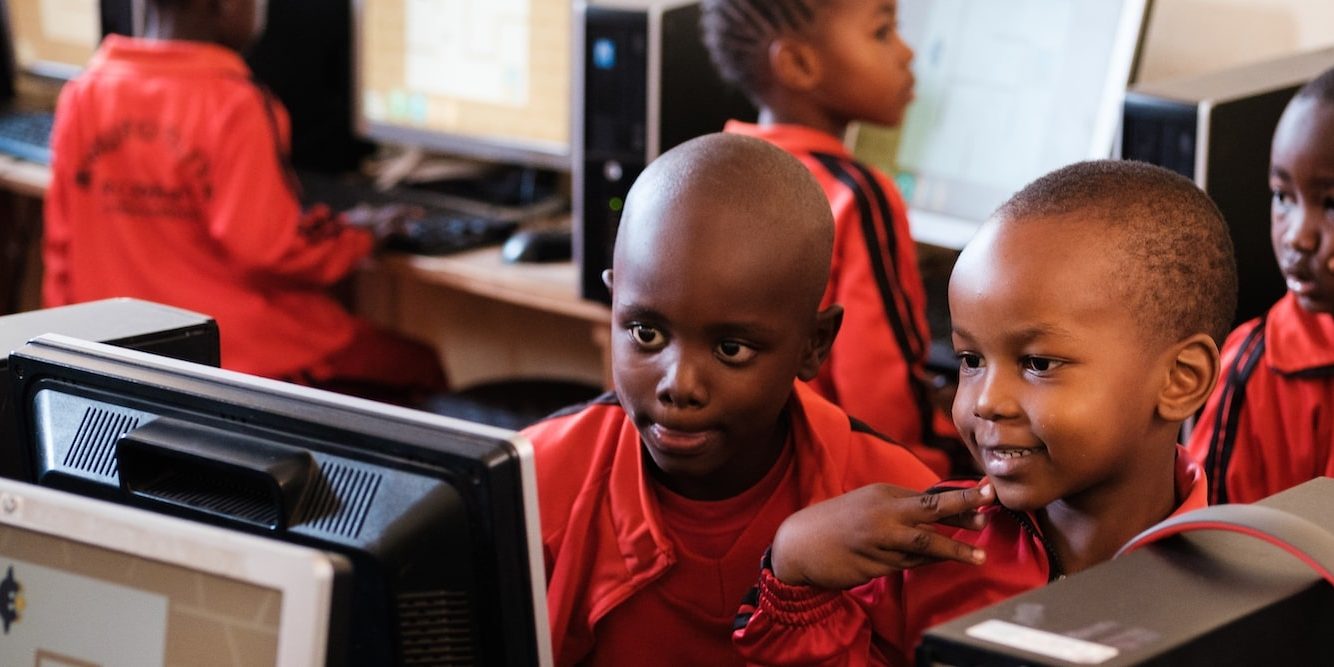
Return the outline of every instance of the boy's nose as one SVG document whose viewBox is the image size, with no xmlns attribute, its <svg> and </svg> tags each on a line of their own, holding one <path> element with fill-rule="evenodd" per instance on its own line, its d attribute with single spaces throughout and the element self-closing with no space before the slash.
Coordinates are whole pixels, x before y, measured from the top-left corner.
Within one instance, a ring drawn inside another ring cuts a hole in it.
<svg viewBox="0 0 1334 667">
<path fill-rule="evenodd" d="M 1320 227 L 1323 211 L 1309 211 L 1304 207 L 1294 207 L 1285 217 L 1286 228 L 1282 238 L 1285 245 L 1294 250 L 1304 253 L 1311 253 L 1318 249 L 1320 242 Z"/>
<path fill-rule="evenodd" d="M 994 421 L 1018 415 L 1018 404 L 1008 386 L 1009 382 L 1002 374 L 994 371 L 987 371 L 982 377 L 972 380 L 978 384 L 972 408 L 974 417 L 990 421 Z"/>
<path fill-rule="evenodd" d="M 688 354 L 678 353 L 674 355 L 666 355 L 665 364 L 657 389 L 658 399 L 664 405 L 680 408 L 692 408 L 701 407 L 708 403 L 708 395 L 701 371 Z"/>
</svg>

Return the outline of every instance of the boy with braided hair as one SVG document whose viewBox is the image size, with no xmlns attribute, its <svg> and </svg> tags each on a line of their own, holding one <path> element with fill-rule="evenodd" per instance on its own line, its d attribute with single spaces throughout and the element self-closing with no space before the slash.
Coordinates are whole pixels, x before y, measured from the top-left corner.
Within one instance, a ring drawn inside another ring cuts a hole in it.
<svg viewBox="0 0 1334 667">
<path fill-rule="evenodd" d="M 730 121 L 725 130 L 768 140 L 799 158 L 817 178 L 831 204 L 836 223 L 834 261 L 823 305 L 838 303 L 845 307 L 844 327 L 814 385 L 820 393 L 881 432 L 906 444 L 940 474 L 950 473 L 951 461 L 943 449 L 955 436 L 951 423 L 933 405 L 924 363 L 931 339 L 925 316 L 925 294 L 903 200 L 893 183 L 883 174 L 855 160 L 840 139 L 851 122 L 867 121 L 889 126 L 898 125 L 912 96 L 913 76 L 909 68 L 914 54 L 896 31 L 896 3 L 892 0 L 703 0 L 702 36 L 722 77 L 745 91 L 760 110 L 758 124 Z"/>
</svg>

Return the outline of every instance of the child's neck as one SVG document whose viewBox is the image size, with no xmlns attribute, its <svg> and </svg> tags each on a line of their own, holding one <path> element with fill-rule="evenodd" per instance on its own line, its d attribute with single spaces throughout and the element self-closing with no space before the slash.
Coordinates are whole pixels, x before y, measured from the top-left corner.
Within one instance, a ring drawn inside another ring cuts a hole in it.
<svg viewBox="0 0 1334 667">
<path fill-rule="evenodd" d="M 1052 503 L 1037 513 L 1040 527 L 1063 570 L 1062 574 L 1071 574 L 1108 560 L 1129 540 L 1150 526 L 1168 517 L 1177 507 L 1175 472 L 1176 447 L 1173 440 L 1156 448 L 1157 452 L 1142 458 L 1132 471 L 1102 485 Z"/>
<path fill-rule="evenodd" d="M 814 128 L 841 139 L 844 135 L 849 124 L 848 120 L 836 118 L 817 107 L 801 100 L 776 99 L 767 101 L 759 108 L 758 121 L 759 125 L 773 125 L 778 124 L 797 125 Z"/>
<path fill-rule="evenodd" d="M 209 17 L 200 16 L 196 13 L 188 13 L 165 11 L 150 11 L 145 18 L 144 38 L 159 40 L 178 40 L 217 43 L 216 29 Z"/>
</svg>

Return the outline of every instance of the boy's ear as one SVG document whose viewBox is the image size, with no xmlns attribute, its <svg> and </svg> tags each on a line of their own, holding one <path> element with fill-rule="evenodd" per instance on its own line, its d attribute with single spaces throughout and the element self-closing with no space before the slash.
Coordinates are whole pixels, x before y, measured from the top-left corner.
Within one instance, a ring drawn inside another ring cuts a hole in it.
<svg viewBox="0 0 1334 667">
<path fill-rule="evenodd" d="M 779 37 L 771 42 L 768 51 L 769 66 L 773 77 L 773 83 L 787 89 L 804 92 L 815 88 L 820 82 L 822 69 L 817 51 L 804 41 L 793 37 Z"/>
<path fill-rule="evenodd" d="M 601 278 L 604 285 L 609 291 L 612 289 L 613 283 L 613 273 L 612 269 L 605 269 L 601 274 Z"/>
<path fill-rule="evenodd" d="M 798 371 L 798 378 L 804 381 L 813 380 L 817 375 L 820 368 L 828 356 L 833 343 L 841 326 L 843 315 L 842 305 L 834 304 L 816 314 L 816 323 Z"/>
<path fill-rule="evenodd" d="M 1204 404 L 1212 392 L 1221 372 L 1220 354 L 1212 337 L 1202 333 L 1198 333 L 1174 345 L 1175 353 L 1159 398 L 1158 415 L 1166 421 L 1180 422 L 1195 414 Z"/>
</svg>

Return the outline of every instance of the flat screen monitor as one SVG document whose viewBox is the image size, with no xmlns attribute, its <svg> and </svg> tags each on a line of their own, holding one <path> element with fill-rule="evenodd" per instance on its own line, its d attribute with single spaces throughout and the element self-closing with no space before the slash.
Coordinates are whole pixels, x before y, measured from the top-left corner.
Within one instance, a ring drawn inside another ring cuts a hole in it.
<svg viewBox="0 0 1334 667">
<path fill-rule="evenodd" d="M 0 665 L 151 667 L 178 665 L 318 666 L 326 664 L 336 589 L 346 585 L 347 562 L 338 555 L 176 518 L 0 478 Z"/>
<path fill-rule="evenodd" d="M 79 73 L 94 53 L 103 35 L 102 18 L 102 4 L 97 0 L 6 0 L 9 11 L 9 20 L 16 66 L 18 71 L 49 78 L 65 80 L 71 79 Z"/>
<path fill-rule="evenodd" d="M 569 0 L 353 0 L 354 68 L 357 126 L 365 138 L 493 161 L 569 171 L 571 138 L 572 4 Z"/>
<path fill-rule="evenodd" d="M 1006 199 L 1030 181 L 1058 167 L 1081 160 L 1111 157 L 1126 87 L 1130 81 L 1145 22 L 1146 0 L 899 0 L 900 33 L 914 50 L 915 100 L 909 107 L 900 131 L 895 177 L 908 204 L 913 236 L 920 241 L 960 249 L 980 225 Z"/>
<path fill-rule="evenodd" d="M 518 434 L 434 415 L 105 345 L 52 335 L 39 337 L 10 355 L 10 375 L 19 412 L 20 437 L 0 450 L 0 456 L 17 456 L 28 482 L 337 554 L 350 562 L 352 577 L 347 629 L 329 651 L 349 665 L 546 665 L 551 660 L 531 446 Z"/>
</svg>

